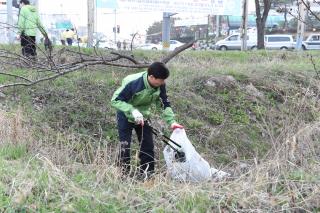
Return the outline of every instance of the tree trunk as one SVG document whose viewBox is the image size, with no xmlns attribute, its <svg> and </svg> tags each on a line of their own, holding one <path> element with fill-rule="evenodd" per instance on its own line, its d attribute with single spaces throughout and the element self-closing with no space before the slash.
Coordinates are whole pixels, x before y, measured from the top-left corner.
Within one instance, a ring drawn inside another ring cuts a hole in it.
<svg viewBox="0 0 320 213">
<path fill-rule="evenodd" d="M 287 4 L 285 4 L 284 19 L 284 29 L 286 32 L 288 28 L 288 24 L 287 15 L 288 13 L 287 8 Z"/>
<path fill-rule="evenodd" d="M 259 27 L 258 25 L 258 21 L 257 23 L 257 48 L 259 49 L 263 49 L 265 48 L 264 43 L 264 28 L 265 24 L 261 24 L 263 23 L 259 22 Z"/>
<path fill-rule="evenodd" d="M 259 0 L 255 0 L 256 13 L 256 17 L 257 35 L 257 48 L 260 49 L 264 49 L 264 31 L 266 22 L 271 5 L 271 0 L 263 0 L 263 6 L 260 6 L 260 4 Z M 261 16 L 261 10 L 263 7 L 263 13 Z"/>
</svg>

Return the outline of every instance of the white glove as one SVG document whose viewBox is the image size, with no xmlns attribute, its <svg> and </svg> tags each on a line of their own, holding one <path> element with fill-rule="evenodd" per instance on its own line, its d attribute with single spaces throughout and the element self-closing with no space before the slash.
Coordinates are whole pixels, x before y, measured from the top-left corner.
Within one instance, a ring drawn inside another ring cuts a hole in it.
<svg viewBox="0 0 320 213">
<path fill-rule="evenodd" d="M 136 124 L 141 124 L 142 126 L 144 125 L 144 121 L 143 116 L 137 109 L 134 109 L 132 112 L 132 117 L 133 115 Z"/>
</svg>

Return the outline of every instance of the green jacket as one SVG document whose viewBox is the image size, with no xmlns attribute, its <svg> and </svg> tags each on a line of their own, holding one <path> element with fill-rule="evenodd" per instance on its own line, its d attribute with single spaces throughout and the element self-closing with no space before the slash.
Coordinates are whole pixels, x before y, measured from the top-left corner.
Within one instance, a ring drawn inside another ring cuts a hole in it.
<svg viewBox="0 0 320 213">
<path fill-rule="evenodd" d="M 174 118 L 174 114 L 171 107 L 166 94 L 166 88 L 164 84 L 158 88 L 152 88 L 147 79 L 147 72 L 141 72 L 134 74 L 128 76 L 123 79 L 121 87 L 117 89 L 113 95 L 111 102 L 112 106 L 121 111 L 125 114 L 129 122 L 134 122 L 134 119 L 132 115 L 132 110 L 136 109 L 140 111 L 146 120 L 151 116 L 150 108 L 153 103 L 158 107 L 162 107 L 163 109 L 162 118 L 170 125 L 175 122 Z"/>
<path fill-rule="evenodd" d="M 45 35 L 46 35 L 46 31 L 41 22 L 37 11 L 35 7 L 31 5 L 24 5 L 20 10 L 18 22 L 18 28 L 19 32 L 18 32 L 21 36 L 22 32 L 27 36 L 36 36 L 37 32 L 37 29 L 39 29 L 42 34 Z"/>
</svg>

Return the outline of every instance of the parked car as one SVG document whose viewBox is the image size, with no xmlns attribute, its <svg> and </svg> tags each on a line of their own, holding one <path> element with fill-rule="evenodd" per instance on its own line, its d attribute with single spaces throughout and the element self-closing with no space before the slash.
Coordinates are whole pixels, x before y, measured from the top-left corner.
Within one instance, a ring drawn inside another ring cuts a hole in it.
<svg viewBox="0 0 320 213">
<path fill-rule="evenodd" d="M 292 35 L 281 34 L 275 35 L 265 35 L 264 40 L 265 44 L 265 48 L 270 50 L 277 49 L 286 50 L 290 49 L 294 49 L 295 45 Z M 231 35 L 224 39 L 217 42 L 216 45 L 216 49 L 219 50 L 241 50 L 241 38 L 239 33 L 234 33 L 236 34 Z M 247 45 L 248 49 L 254 50 L 257 49 L 257 34 L 248 34 L 247 37 Z"/>
<path fill-rule="evenodd" d="M 104 48 L 113 50 L 117 49 L 116 45 L 113 40 L 101 40 L 95 41 L 94 39 L 94 46 L 98 47 L 99 48 Z"/>
<path fill-rule="evenodd" d="M 162 43 L 155 44 L 153 43 L 145 43 L 147 44 L 140 45 L 136 47 L 136 49 L 149 50 L 160 50 L 164 49 L 162 47 Z M 170 40 L 170 46 L 169 50 L 172 51 L 176 48 L 182 46 L 180 45 L 184 45 L 185 44 L 176 40 Z"/>
<path fill-rule="evenodd" d="M 302 46 L 303 50 L 319 50 L 320 48 L 320 34 L 312 34 L 308 36 L 306 40 L 302 42 Z"/>
<path fill-rule="evenodd" d="M 215 49 L 215 45 L 214 41 L 208 40 L 209 41 L 204 40 L 200 40 L 196 42 L 192 45 L 192 50 L 208 50 L 212 49 L 213 50 Z"/>
<path fill-rule="evenodd" d="M 224 50 L 222 51 L 229 50 L 241 50 L 241 37 L 240 33 L 236 33 L 229 36 L 224 39 L 217 42 L 215 46 L 215 49 L 218 50 Z M 247 37 L 247 45 L 248 49 L 256 49 L 257 45 L 257 38 L 256 34 L 248 34 Z"/>
<path fill-rule="evenodd" d="M 136 49 L 149 50 L 162 50 L 162 46 L 161 44 L 147 43 L 145 44 L 143 44 L 136 47 Z"/>
<path fill-rule="evenodd" d="M 265 35 L 265 48 L 268 49 L 273 50 L 277 49 L 284 50 L 294 49 L 295 45 L 292 35 L 280 34 L 274 35 Z"/>
<path fill-rule="evenodd" d="M 107 36 L 102 33 L 96 32 L 94 33 L 93 34 L 93 41 L 92 45 L 96 48 L 100 48 L 113 49 L 117 49 L 115 44 L 113 40 L 108 39 Z M 73 46 L 87 47 L 88 43 L 88 36 L 86 35 L 79 36 L 77 37 L 78 39 L 73 42 Z"/>
<path fill-rule="evenodd" d="M 176 40 L 170 40 L 170 46 L 169 50 L 172 51 L 176 48 L 181 46 L 185 44 L 181 42 Z"/>
</svg>

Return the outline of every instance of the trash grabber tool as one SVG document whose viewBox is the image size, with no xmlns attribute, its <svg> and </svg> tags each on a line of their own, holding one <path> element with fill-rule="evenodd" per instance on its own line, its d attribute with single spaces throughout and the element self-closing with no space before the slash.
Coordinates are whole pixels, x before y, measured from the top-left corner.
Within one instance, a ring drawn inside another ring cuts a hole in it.
<svg viewBox="0 0 320 213">
<path fill-rule="evenodd" d="M 171 139 L 167 136 L 165 135 L 160 131 L 149 125 L 147 126 L 150 127 L 153 134 L 158 137 L 161 137 L 163 142 L 171 147 L 176 153 L 175 158 L 181 162 L 185 162 L 186 161 L 186 157 L 184 152 L 179 150 L 175 147 L 171 144 L 173 144 L 179 148 L 181 148 L 181 145 Z M 169 143 L 170 142 L 172 143 Z"/>
</svg>

